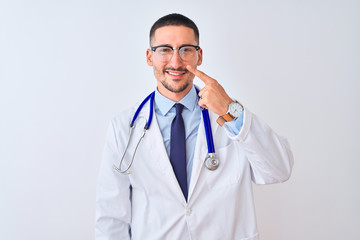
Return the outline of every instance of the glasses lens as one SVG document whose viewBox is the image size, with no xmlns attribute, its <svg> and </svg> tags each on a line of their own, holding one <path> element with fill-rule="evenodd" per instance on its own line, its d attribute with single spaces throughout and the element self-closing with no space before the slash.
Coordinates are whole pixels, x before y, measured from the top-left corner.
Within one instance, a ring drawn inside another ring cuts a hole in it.
<svg viewBox="0 0 360 240">
<path fill-rule="evenodd" d="M 196 48 L 192 46 L 185 46 L 181 48 L 180 48 L 179 52 L 181 59 L 185 61 L 189 61 L 193 60 L 196 54 Z"/>
<path fill-rule="evenodd" d="M 183 61 L 190 61 L 194 59 L 196 55 L 196 48 L 193 46 L 183 46 L 185 47 L 181 47 L 179 51 L 180 56 Z"/>
<path fill-rule="evenodd" d="M 160 47 L 156 48 L 155 55 L 156 53 L 156 55 L 159 59 L 160 60 L 164 62 L 166 62 L 170 60 L 172 56 L 173 51 L 172 48 L 164 46 L 165 47 Z"/>
</svg>

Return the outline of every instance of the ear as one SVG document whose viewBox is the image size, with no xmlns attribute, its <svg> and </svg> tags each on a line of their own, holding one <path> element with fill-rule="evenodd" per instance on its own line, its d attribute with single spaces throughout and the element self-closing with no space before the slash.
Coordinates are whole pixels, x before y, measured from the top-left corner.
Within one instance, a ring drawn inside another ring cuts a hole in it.
<svg viewBox="0 0 360 240">
<path fill-rule="evenodd" d="M 198 59 L 197 66 L 200 66 L 202 64 L 202 60 L 203 54 L 202 48 L 201 47 L 198 51 Z"/>
<path fill-rule="evenodd" d="M 153 66 L 152 57 L 152 53 L 153 53 L 151 49 L 147 49 L 146 54 L 146 59 L 148 66 Z"/>
</svg>

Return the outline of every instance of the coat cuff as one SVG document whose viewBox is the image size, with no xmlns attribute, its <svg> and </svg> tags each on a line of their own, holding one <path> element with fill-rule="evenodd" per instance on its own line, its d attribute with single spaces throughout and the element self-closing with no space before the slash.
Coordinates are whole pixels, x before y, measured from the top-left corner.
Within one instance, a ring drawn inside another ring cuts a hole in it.
<svg viewBox="0 0 360 240">
<path fill-rule="evenodd" d="M 251 124 L 252 114 L 248 109 L 244 107 L 243 116 L 243 123 L 239 133 L 236 136 L 229 126 L 227 126 L 225 127 L 226 131 L 227 134 L 230 139 L 237 141 L 241 141 L 241 142 L 245 141 L 246 136 L 247 136 L 250 129 Z"/>
</svg>

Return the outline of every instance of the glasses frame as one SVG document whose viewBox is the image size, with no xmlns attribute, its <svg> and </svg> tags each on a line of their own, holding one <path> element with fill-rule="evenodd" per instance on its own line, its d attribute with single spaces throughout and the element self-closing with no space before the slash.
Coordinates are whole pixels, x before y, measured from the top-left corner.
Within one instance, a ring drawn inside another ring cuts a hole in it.
<svg viewBox="0 0 360 240">
<path fill-rule="evenodd" d="M 156 52 L 157 48 L 162 47 L 166 47 L 172 49 L 172 54 L 170 59 L 172 58 L 174 51 L 174 50 L 178 50 L 180 53 L 180 49 L 184 47 L 194 47 L 196 51 L 197 52 L 201 47 L 197 45 L 187 44 L 185 44 L 177 48 L 175 48 L 171 46 L 167 45 L 162 45 L 156 46 L 149 48 L 154 52 Z M 180 55 L 179 53 L 180 58 L 182 59 Z"/>
</svg>

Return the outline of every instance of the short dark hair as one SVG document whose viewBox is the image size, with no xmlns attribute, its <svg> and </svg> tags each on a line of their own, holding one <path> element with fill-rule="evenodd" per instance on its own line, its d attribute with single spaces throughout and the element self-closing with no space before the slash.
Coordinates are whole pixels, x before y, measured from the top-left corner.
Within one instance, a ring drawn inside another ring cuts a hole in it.
<svg viewBox="0 0 360 240">
<path fill-rule="evenodd" d="M 155 31 L 159 28 L 166 26 L 184 26 L 193 29 L 195 35 L 195 39 L 199 45 L 199 31 L 196 25 L 192 20 L 185 16 L 177 13 L 173 13 L 162 17 L 155 22 L 152 26 L 150 30 L 149 41 L 150 39 L 150 44 L 153 37 L 154 37 Z"/>
</svg>

